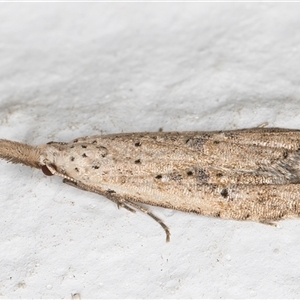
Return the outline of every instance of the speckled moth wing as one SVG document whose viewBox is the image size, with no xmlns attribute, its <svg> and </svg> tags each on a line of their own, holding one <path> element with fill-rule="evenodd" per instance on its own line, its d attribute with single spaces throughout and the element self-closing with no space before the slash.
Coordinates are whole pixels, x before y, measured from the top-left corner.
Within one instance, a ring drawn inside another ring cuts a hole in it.
<svg viewBox="0 0 300 300">
<path fill-rule="evenodd" d="M 239 220 L 252 220 L 267 223 L 285 218 L 298 217 L 300 212 L 300 185 L 300 131 L 275 128 L 256 128 L 243 130 L 204 132 L 171 132 L 118 134 L 110 135 L 85 137 L 66 143 L 53 142 L 35 147 L 25 144 L 0 139 L 0 157 L 9 161 L 41 169 L 46 175 L 55 174 L 63 177 L 65 182 L 82 189 L 103 195 L 121 206 L 133 211 L 138 208 L 159 222 L 166 232 L 168 241 L 170 235 L 169 230 L 163 222 L 144 207 L 137 205 L 142 203 L 223 218 Z"/>
</svg>

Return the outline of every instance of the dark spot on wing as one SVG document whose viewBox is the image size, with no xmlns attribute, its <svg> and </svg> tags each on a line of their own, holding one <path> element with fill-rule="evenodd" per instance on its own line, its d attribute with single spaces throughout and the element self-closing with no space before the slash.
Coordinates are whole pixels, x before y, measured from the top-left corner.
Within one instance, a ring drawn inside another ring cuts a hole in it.
<svg viewBox="0 0 300 300">
<path fill-rule="evenodd" d="M 197 184 L 207 184 L 209 179 L 209 176 L 204 169 L 196 167 L 192 168 L 186 172 L 187 176 L 194 176 L 197 182 Z"/>
<path fill-rule="evenodd" d="M 95 148 L 99 149 L 100 154 L 102 157 L 106 157 L 106 156 L 108 153 L 108 151 L 106 147 L 102 146 L 98 146 Z"/>
<path fill-rule="evenodd" d="M 154 177 L 157 179 L 161 179 L 162 177 L 162 175 L 160 174 Z"/>
<path fill-rule="evenodd" d="M 136 142 L 134 145 L 137 147 L 141 146 L 141 143 L 140 142 Z"/>
<path fill-rule="evenodd" d="M 227 198 L 228 196 L 228 191 L 226 188 L 222 190 L 220 194 L 221 194 L 222 197 Z"/>
<path fill-rule="evenodd" d="M 87 145 L 81 145 L 82 148 L 87 148 Z"/>
<path fill-rule="evenodd" d="M 86 157 L 88 156 L 84 153 L 83 152 L 82 157 Z"/>
<path fill-rule="evenodd" d="M 133 162 L 136 164 L 141 164 L 141 160 L 139 159 L 138 159 Z"/>
<path fill-rule="evenodd" d="M 74 161 L 75 159 L 72 155 L 70 158 L 70 161 Z"/>
</svg>

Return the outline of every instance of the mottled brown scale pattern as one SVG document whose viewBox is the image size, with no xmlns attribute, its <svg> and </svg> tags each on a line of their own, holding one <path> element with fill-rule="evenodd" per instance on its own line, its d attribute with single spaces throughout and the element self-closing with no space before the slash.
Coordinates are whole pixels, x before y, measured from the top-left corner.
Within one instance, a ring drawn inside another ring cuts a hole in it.
<svg viewBox="0 0 300 300">
<path fill-rule="evenodd" d="M 207 216 L 238 220 L 258 221 L 267 224 L 283 219 L 300 217 L 300 130 L 273 128 L 255 128 L 230 131 L 200 132 L 168 132 L 119 134 L 78 138 L 69 143 L 53 142 L 35 147 L 25 144 L 0 139 L 0 157 L 14 163 L 20 163 L 40 169 L 47 175 L 55 174 L 64 178 L 64 182 L 81 189 L 97 193 L 110 199 L 118 205 L 132 211 L 141 210 L 160 223 L 166 232 L 168 241 L 170 234 L 168 227 L 150 211 L 138 203 L 141 203 L 201 214 Z"/>
</svg>

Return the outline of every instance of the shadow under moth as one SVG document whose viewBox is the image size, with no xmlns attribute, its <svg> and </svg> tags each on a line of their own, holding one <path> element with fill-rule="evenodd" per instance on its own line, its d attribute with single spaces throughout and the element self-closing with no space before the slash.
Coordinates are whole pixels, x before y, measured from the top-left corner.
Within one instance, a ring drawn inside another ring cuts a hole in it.
<svg viewBox="0 0 300 300">
<path fill-rule="evenodd" d="M 238 130 L 203 132 L 183 132 L 127 133 L 82 137 L 67 143 L 56 142 L 35 146 L 2 139 L 0 143 L 0 158 L 13 163 L 19 163 L 42 170 L 45 175 L 57 175 L 63 178 L 63 182 L 86 191 L 97 193 L 113 201 L 120 207 L 125 208 L 132 212 L 139 210 L 149 215 L 161 225 L 166 233 L 166 240 L 170 241 L 170 231 L 163 221 L 141 204 L 145 204 L 226 219 L 255 221 L 273 225 L 275 220 L 300 217 L 300 130 L 273 128 L 254 128 Z"/>
</svg>

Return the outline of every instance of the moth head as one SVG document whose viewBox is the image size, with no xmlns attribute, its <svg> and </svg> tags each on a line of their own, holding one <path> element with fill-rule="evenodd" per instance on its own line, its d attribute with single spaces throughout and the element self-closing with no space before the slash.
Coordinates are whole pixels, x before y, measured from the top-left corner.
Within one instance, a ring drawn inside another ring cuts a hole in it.
<svg viewBox="0 0 300 300">
<path fill-rule="evenodd" d="M 43 173 L 47 176 L 57 175 L 66 178 L 71 179 L 66 175 L 64 170 L 64 166 L 66 163 L 64 159 L 65 154 L 66 150 L 66 146 L 64 146 L 64 143 L 59 143 L 51 142 L 46 145 L 43 145 L 39 146 L 41 151 L 40 160 L 40 167 Z"/>
<path fill-rule="evenodd" d="M 111 159 L 107 157 L 108 152 L 107 148 L 103 146 L 83 141 L 75 141 L 68 143 L 61 143 L 51 142 L 46 145 L 41 146 L 40 167 L 43 173 L 48 176 L 56 175 L 72 181 L 89 181 L 89 173 L 93 172 L 97 172 L 97 176 L 101 174 L 101 166 L 103 166 Z"/>
</svg>

